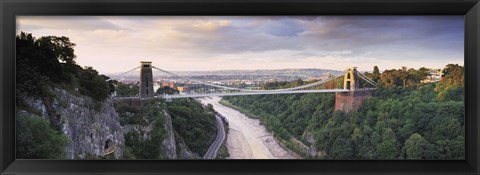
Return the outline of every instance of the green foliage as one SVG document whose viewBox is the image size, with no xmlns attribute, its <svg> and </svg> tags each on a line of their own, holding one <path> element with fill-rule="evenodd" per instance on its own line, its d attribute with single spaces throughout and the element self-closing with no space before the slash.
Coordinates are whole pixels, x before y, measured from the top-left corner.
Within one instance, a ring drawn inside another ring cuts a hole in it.
<svg viewBox="0 0 480 175">
<path fill-rule="evenodd" d="M 331 149 L 329 150 L 327 158 L 336 159 L 350 159 L 354 158 L 353 141 L 350 139 L 345 138 L 341 137 L 337 137 L 334 142 Z"/>
<path fill-rule="evenodd" d="M 162 87 L 158 88 L 156 93 L 160 95 L 167 94 L 177 94 L 180 92 L 176 89 L 168 87 L 170 86 L 164 86 L 166 87 Z"/>
<path fill-rule="evenodd" d="M 117 96 L 123 97 L 136 96 L 139 94 L 139 86 L 137 85 L 128 85 L 120 83 L 117 83 L 116 88 L 116 92 Z"/>
<path fill-rule="evenodd" d="M 140 125 L 146 127 L 150 125 L 153 126 L 151 131 L 147 133 L 143 133 L 142 131 L 137 132 L 133 131 L 129 132 L 124 135 L 125 141 L 125 145 L 131 157 L 135 157 L 137 159 L 161 159 L 165 158 L 163 155 L 162 143 L 166 138 L 166 134 L 167 132 L 164 126 L 165 121 L 165 117 L 162 111 L 164 110 L 163 102 L 160 100 L 149 100 L 151 101 L 146 101 L 144 105 L 140 107 L 133 107 L 120 102 L 115 104 L 115 108 L 121 119 L 121 125 L 131 124 L 135 124 Z M 145 138 L 144 139 L 144 134 L 150 136 Z"/>
<path fill-rule="evenodd" d="M 396 69 L 386 70 L 380 75 L 378 83 L 384 87 L 401 86 L 414 86 L 422 84 L 420 82 L 426 78 L 429 74 L 429 69 L 423 67 L 417 70 L 413 69 Z M 375 68 L 373 72 L 376 72 Z M 375 77 L 370 77 L 373 78 L 377 78 Z"/>
<path fill-rule="evenodd" d="M 110 91 L 109 86 L 105 79 L 101 76 L 98 73 L 98 72 L 91 67 L 85 67 L 85 68 L 81 73 L 79 77 L 78 77 L 80 81 L 80 93 L 91 97 L 98 101 L 100 101 L 105 99 L 110 96 Z"/>
<path fill-rule="evenodd" d="M 172 118 L 172 122 L 174 130 L 178 134 L 175 136 L 182 138 L 183 140 L 190 150 L 203 156 L 207 151 L 211 144 L 214 140 L 216 135 L 217 130 L 216 125 L 216 120 L 214 114 L 206 111 L 199 102 L 197 102 L 191 99 L 176 99 L 167 104 L 167 110 Z"/>
<path fill-rule="evenodd" d="M 437 99 L 437 100 L 442 101 L 447 101 L 451 100 L 456 101 L 463 101 L 464 99 L 464 67 L 456 64 L 448 64 L 444 69 L 443 74 L 444 72 L 444 80 L 441 82 L 437 83 L 436 88 L 435 86 L 435 91 L 438 92 Z"/>
<path fill-rule="evenodd" d="M 98 101 L 102 101 L 107 98 L 112 90 L 106 82 L 106 76 L 100 76 L 97 71 L 90 67 L 83 69 L 75 63 L 74 47 L 76 44 L 71 42 L 69 38 L 64 36 L 59 37 L 55 36 L 44 36 L 37 39 L 30 34 L 22 32 L 16 38 L 16 77 L 17 75 L 16 92 L 16 96 L 26 95 L 38 97 L 43 97 L 47 96 L 51 87 L 59 86 L 64 88 L 74 94 L 79 90 L 81 94 L 91 97 Z M 17 97 L 17 105 L 22 103 Z"/>
<path fill-rule="evenodd" d="M 143 126 L 147 124 L 143 119 L 144 115 L 141 114 L 141 108 L 128 105 L 128 104 L 121 102 L 117 102 L 115 103 L 114 104 L 115 110 L 118 114 L 120 118 L 120 124 L 123 126 L 129 124 L 136 124 L 143 125 Z"/>
<path fill-rule="evenodd" d="M 40 117 L 34 116 L 31 117 L 23 115 L 18 115 L 16 118 L 16 158 L 23 159 L 64 159 L 65 155 L 66 147 L 68 143 L 68 139 L 67 136 L 51 128 L 50 124 L 47 120 Z"/>
<path fill-rule="evenodd" d="M 429 156 L 427 150 L 430 149 L 430 143 L 426 140 L 419 134 L 418 133 L 414 133 L 407 139 L 405 144 L 406 150 L 406 158 L 409 159 L 424 159 L 428 157 Z"/>
<path fill-rule="evenodd" d="M 376 66 L 375 65 L 373 71 L 372 75 L 372 79 L 373 81 L 378 83 L 379 78 L 380 80 L 380 75 L 379 68 Z"/>
<path fill-rule="evenodd" d="M 228 150 L 226 146 L 225 145 L 224 143 L 222 146 L 220 146 L 219 150 L 218 150 L 216 159 L 225 159 L 230 156 L 228 152 Z"/>
<path fill-rule="evenodd" d="M 131 106 L 122 102 L 115 103 L 115 108 L 120 117 L 120 121 L 121 125 L 139 125 L 145 127 L 153 123 L 154 125 L 152 132 L 148 133 L 129 132 L 125 136 L 125 144 L 129 152 L 137 159 L 160 159 L 164 158 L 161 154 L 163 150 L 161 150 L 162 141 L 166 139 L 166 131 L 164 125 L 165 116 L 162 111 L 166 111 L 171 116 L 173 128 L 177 142 L 183 141 L 190 150 L 201 155 L 205 154 L 208 149 L 215 138 L 217 130 L 216 125 L 216 120 L 213 112 L 212 114 L 213 107 L 205 109 L 200 103 L 190 99 L 177 99 L 166 105 L 161 99 L 156 100 L 149 100 L 144 105 L 137 107 Z M 150 135 L 150 138 L 143 138 L 144 134 Z"/>
</svg>

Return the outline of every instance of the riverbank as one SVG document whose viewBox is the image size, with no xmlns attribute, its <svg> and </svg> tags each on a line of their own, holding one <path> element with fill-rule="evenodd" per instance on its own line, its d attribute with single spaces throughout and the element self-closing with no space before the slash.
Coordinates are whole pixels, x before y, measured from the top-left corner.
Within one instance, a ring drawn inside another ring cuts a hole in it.
<svg viewBox="0 0 480 175">
<path fill-rule="evenodd" d="M 286 150 L 290 151 L 292 155 L 293 154 L 298 158 L 313 158 L 311 157 L 313 156 L 308 153 L 310 148 L 301 142 L 297 139 L 292 137 L 288 140 L 284 140 L 280 138 L 276 137 L 274 137 L 276 141 L 280 146 Z M 238 106 L 234 105 L 229 102 L 225 100 L 222 99 L 218 102 L 223 105 L 234 109 L 240 112 L 246 116 L 253 119 L 260 119 L 260 116 L 255 115 L 244 109 Z"/>
<path fill-rule="evenodd" d="M 229 124 L 229 130 L 227 137 L 226 146 L 230 155 L 227 159 L 296 159 L 300 157 L 290 151 L 283 148 L 276 140 L 270 132 L 268 132 L 265 126 L 261 125 L 259 120 L 250 118 L 236 110 L 223 105 L 219 103 L 221 98 L 217 97 L 210 98 L 204 98 L 200 100 L 205 105 L 209 103 L 212 104 L 215 110 L 226 118 Z"/>
</svg>

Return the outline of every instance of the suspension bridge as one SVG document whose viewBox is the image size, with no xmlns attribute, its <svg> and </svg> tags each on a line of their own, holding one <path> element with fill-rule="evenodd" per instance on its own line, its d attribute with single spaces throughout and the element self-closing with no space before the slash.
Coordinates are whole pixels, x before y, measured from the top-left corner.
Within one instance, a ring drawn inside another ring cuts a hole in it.
<svg viewBox="0 0 480 175">
<path fill-rule="evenodd" d="M 124 75 L 140 69 L 139 88 L 138 96 L 127 97 L 116 96 L 112 98 L 119 100 L 126 99 L 140 99 L 163 98 L 167 101 L 178 98 L 191 98 L 200 97 L 223 96 L 255 95 L 270 94 L 287 94 L 310 93 L 333 93 L 342 94 L 354 97 L 359 95 L 357 94 L 364 94 L 363 91 L 369 92 L 377 88 L 377 84 L 372 80 L 360 72 L 354 67 L 349 68 L 344 71 L 344 76 L 334 76 L 330 74 L 326 79 L 298 86 L 278 89 L 252 89 L 233 87 L 200 80 L 176 74 L 172 72 L 153 66 L 150 62 L 142 61 L 140 66 L 134 68 L 123 73 L 111 76 L 111 79 L 120 80 Z M 156 94 L 153 87 L 153 70 L 157 71 L 158 75 L 166 76 L 171 79 L 180 79 L 186 82 L 186 91 L 182 93 L 170 94 Z M 321 89 L 322 85 L 342 77 L 344 78 L 343 83 L 343 88 Z M 365 82 L 370 87 L 364 87 L 360 88 L 360 80 Z"/>
</svg>

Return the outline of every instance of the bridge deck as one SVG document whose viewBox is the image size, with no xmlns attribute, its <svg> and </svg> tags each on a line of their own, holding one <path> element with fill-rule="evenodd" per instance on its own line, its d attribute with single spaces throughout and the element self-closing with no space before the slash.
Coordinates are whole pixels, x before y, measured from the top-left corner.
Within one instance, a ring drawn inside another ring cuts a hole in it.
<svg viewBox="0 0 480 175">
<path fill-rule="evenodd" d="M 320 90 L 306 90 L 284 91 L 274 91 L 252 92 L 243 92 L 221 93 L 216 93 L 194 94 L 182 94 L 168 95 L 156 96 L 153 98 L 172 98 L 170 99 L 179 98 L 191 98 L 200 97 L 221 96 L 231 96 L 250 95 L 254 95 L 275 94 L 287 94 L 308 93 L 321 93 L 342 92 L 348 92 L 351 90 L 337 89 L 324 89 Z M 354 91 L 356 91 L 374 90 L 378 88 L 365 88 L 363 89 L 357 89 Z M 115 99 L 127 99 L 138 98 L 140 97 L 115 97 Z"/>
</svg>

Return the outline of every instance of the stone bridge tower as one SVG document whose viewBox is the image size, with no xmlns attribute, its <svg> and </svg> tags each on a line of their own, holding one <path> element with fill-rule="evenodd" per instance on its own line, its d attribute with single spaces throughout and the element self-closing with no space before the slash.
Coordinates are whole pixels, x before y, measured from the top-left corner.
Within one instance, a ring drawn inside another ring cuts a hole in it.
<svg viewBox="0 0 480 175">
<path fill-rule="evenodd" d="M 151 63 L 153 62 L 146 61 L 142 61 L 141 63 L 140 78 L 139 92 L 140 98 L 150 98 L 154 97 L 155 91 L 154 93 L 153 84 L 153 78 L 152 67 Z"/>
<path fill-rule="evenodd" d="M 352 67 L 345 70 L 344 79 L 344 84 L 343 89 L 346 90 L 350 90 L 347 92 L 336 92 L 335 109 L 335 110 L 339 110 L 345 112 L 349 112 L 352 110 L 356 110 L 361 107 L 363 103 L 367 98 L 368 97 L 372 95 L 372 91 L 366 90 L 359 90 L 359 78 L 358 74 L 357 67 Z"/>
</svg>

